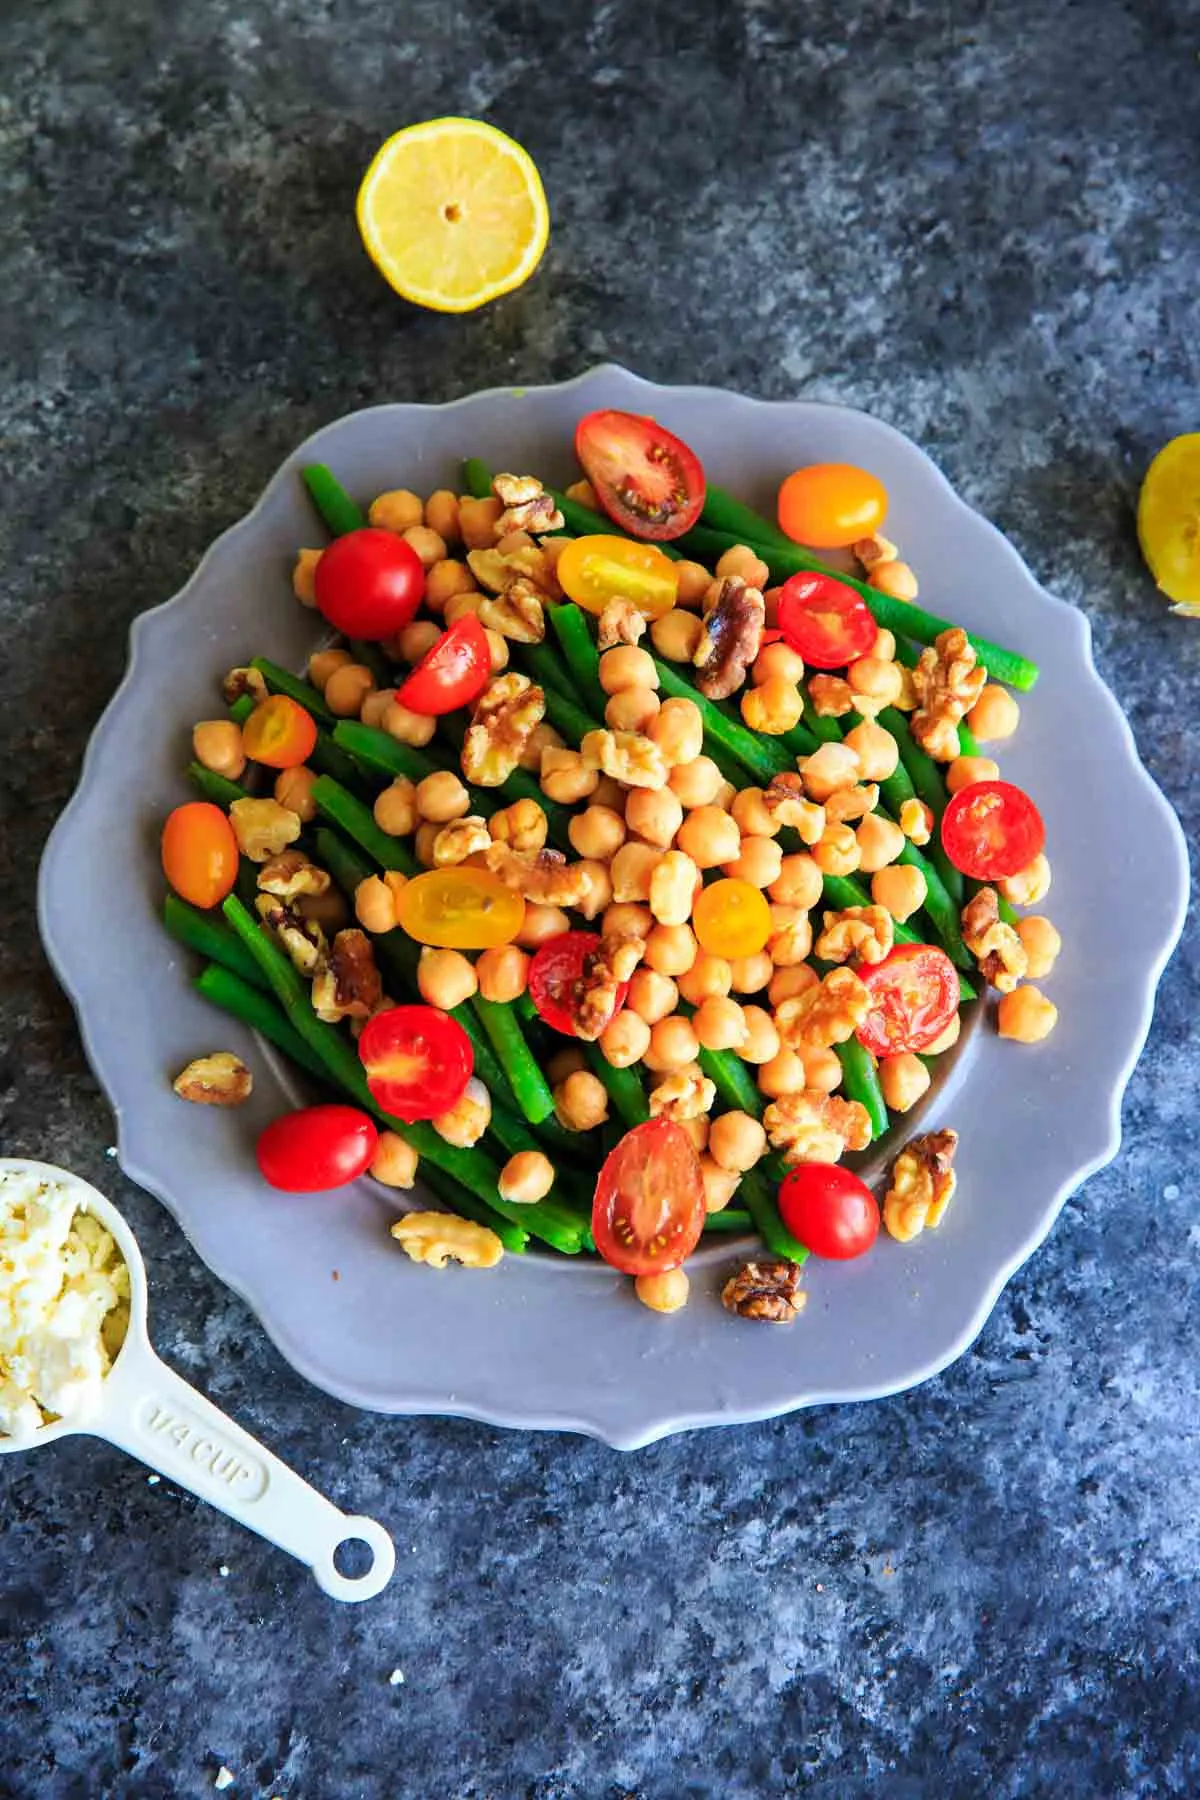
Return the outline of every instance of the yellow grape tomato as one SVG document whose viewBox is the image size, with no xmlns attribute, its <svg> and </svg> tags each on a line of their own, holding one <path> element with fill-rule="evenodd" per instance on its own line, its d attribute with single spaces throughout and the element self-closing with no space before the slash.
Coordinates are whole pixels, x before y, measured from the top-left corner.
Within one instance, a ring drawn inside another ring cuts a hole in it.
<svg viewBox="0 0 1200 1800">
<path fill-rule="evenodd" d="M 679 579 L 674 562 L 652 544 L 635 542 L 614 535 L 598 534 L 578 538 L 569 542 L 556 564 L 557 579 L 568 596 L 585 610 L 598 615 L 614 597 L 631 601 L 646 617 L 655 618 L 674 607 Z"/>
<path fill-rule="evenodd" d="M 731 960 L 756 954 L 765 947 L 771 928 L 770 907 L 763 893 L 746 880 L 730 878 L 717 881 L 704 888 L 695 902 L 692 923 L 699 944 L 707 953 Z"/>
<path fill-rule="evenodd" d="M 464 867 L 429 871 L 407 881 L 397 897 L 398 924 L 412 939 L 426 945 L 463 950 L 490 948 L 510 943 L 521 929 L 525 912 L 525 899 L 487 870 Z"/>
</svg>

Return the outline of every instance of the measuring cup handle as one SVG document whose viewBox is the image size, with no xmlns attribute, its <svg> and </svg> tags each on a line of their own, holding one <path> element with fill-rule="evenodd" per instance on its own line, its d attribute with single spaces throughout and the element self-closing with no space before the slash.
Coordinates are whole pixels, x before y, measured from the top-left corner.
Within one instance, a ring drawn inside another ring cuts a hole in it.
<svg viewBox="0 0 1200 1800">
<path fill-rule="evenodd" d="M 321 1589 L 337 1600 L 355 1602 L 373 1598 L 385 1587 L 395 1568 L 395 1550 L 389 1534 L 375 1520 L 343 1513 L 162 1362 L 147 1345 L 129 1341 L 105 1384 L 102 1412 L 86 1427 L 91 1434 L 105 1438 L 296 1557 L 311 1569 Z M 335 1566 L 334 1553 L 347 1539 L 364 1541 L 374 1557 L 369 1571 L 355 1578 L 341 1574 Z"/>
</svg>

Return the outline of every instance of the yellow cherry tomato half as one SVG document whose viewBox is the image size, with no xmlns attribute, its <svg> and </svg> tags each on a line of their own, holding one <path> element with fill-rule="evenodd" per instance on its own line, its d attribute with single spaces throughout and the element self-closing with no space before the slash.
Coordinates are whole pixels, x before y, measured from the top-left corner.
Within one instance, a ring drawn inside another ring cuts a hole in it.
<svg viewBox="0 0 1200 1800">
<path fill-rule="evenodd" d="M 1142 554 L 1160 590 L 1174 603 L 1175 612 L 1200 616 L 1200 432 L 1175 437 L 1156 455 L 1145 477 L 1139 497 L 1137 527 Z"/>
<path fill-rule="evenodd" d="M 562 553 L 556 566 L 557 577 L 566 594 L 585 610 L 598 615 L 612 598 L 627 599 L 647 617 L 654 618 L 670 610 L 675 604 L 679 576 L 672 560 L 651 544 L 631 541 L 614 535 L 598 534 L 573 539 Z"/>
<path fill-rule="evenodd" d="M 168 881 L 177 894 L 198 908 L 210 909 L 218 905 L 233 889 L 239 866 L 239 849 L 230 821 L 220 808 L 208 802 L 190 802 L 175 808 L 165 822 L 161 840 L 162 865 Z"/>
<path fill-rule="evenodd" d="M 298 703 L 285 695 L 274 695 L 259 704 L 250 715 L 243 728 L 243 745 L 247 756 L 252 760 L 269 767 L 281 770 L 299 766 L 306 761 L 316 744 L 317 726 L 308 711 Z"/>
<path fill-rule="evenodd" d="M 705 952 L 731 960 L 756 954 L 763 949 L 770 934 L 771 924 L 769 904 L 761 891 L 750 883 L 740 879 L 730 878 L 717 881 L 702 890 L 694 905 L 692 923 L 699 944 Z"/>
<path fill-rule="evenodd" d="M 525 912 L 525 899 L 488 870 L 464 867 L 428 871 L 407 881 L 397 898 L 398 925 L 413 939 L 425 945 L 462 950 L 489 948 L 510 943 L 521 929 Z"/>
<path fill-rule="evenodd" d="M 778 517 L 781 530 L 796 542 L 815 548 L 846 547 L 880 529 L 887 514 L 887 493 L 882 483 L 871 473 L 852 465 L 837 463 L 814 464 L 794 471 L 781 485 L 778 501 Z"/>
</svg>

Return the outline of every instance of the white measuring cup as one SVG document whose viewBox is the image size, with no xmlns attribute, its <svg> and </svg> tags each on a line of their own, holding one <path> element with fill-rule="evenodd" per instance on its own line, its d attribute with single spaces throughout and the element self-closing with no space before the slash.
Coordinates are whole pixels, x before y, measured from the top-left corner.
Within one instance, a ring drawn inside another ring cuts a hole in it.
<svg viewBox="0 0 1200 1800">
<path fill-rule="evenodd" d="M 94 1187 L 59 1167 L 34 1161 L 0 1158 L 0 1175 L 10 1171 L 68 1187 L 77 1198 L 78 1208 L 96 1219 L 113 1238 L 130 1273 L 130 1318 L 125 1340 L 101 1386 L 97 1404 L 90 1414 L 48 1423 L 31 1437 L 18 1440 L 0 1434 L 0 1455 L 34 1449 L 74 1434 L 90 1435 L 111 1442 L 308 1565 L 323 1591 L 339 1601 L 356 1602 L 373 1598 L 388 1584 L 395 1567 L 395 1548 L 386 1530 L 373 1519 L 344 1514 L 159 1359 L 147 1336 L 147 1277 L 136 1238 L 121 1213 Z M 367 1573 L 354 1577 L 341 1575 L 333 1558 L 342 1544 L 360 1541 L 370 1549 L 373 1561 Z"/>
</svg>

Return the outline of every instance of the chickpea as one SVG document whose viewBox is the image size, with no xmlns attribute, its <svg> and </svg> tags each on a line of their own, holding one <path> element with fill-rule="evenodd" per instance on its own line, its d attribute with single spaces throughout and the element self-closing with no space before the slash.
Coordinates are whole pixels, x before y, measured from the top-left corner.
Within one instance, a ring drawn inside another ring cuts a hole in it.
<svg viewBox="0 0 1200 1800">
<path fill-rule="evenodd" d="M 782 858 L 778 877 L 769 885 L 767 891 L 771 900 L 779 904 L 808 910 L 816 906 L 820 900 L 823 887 L 823 873 L 811 854 L 800 852 Z"/>
<path fill-rule="evenodd" d="M 768 985 L 768 998 L 771 1006 L 777 1008 L 783 1001 L 806 991 L 820 982 L 820 976 L 806 963 L 801 963 L 775 968 Z"/>
<path fill-rule="evenodd" d="M 663 852 L 655 850 L 655 862 L 650 867 L 646 897 L 655 920 L 664 927 L 684 926 L 690 917 L 700 876 L 695 863 L 681 849 Z M 626 853 L 623 849 L 613 863 Z"/>
<path fill-rule="evenodd" d="M 591 511 L 599 511 L 599 505 L 596 493 L 590 481 L 585 478 L 580 478 L 569 485 L 565 490 L 567 497 Z"/>
<path fill-rule="evenodd" d="M 751 668 L 750 674 L 754 687 L 762 686 L 775 679 L 780 679 L 796 686 L 803 678 L 805 667 L 802 657 L 784 642 L 775 642 L 761 649 Z"/>
<path fill-rule="evenodd" d="M 662 1314 L 670 1314 L 681 1309 L 686 1304 L 689 1293 L 689 1278 L 681 1266 L 672 1269 L 636 1277 L 634 1283 L 635 1294 L 640 1302 L 649 1309 Z"/>
<path fill-rule="evenodd" d="M 894 660 L 896 656 L 896 639 L 894 634 L 885 628 L 879 628 L 870 654 L 879 660 L 886 661 Z"/>
<path fill-rule="evenodd" d="M 392 930 L 397 924 L 396 898 L 394 893 L 380 876 L 371 875 L 359 883 L 354 894 L 354 911 L 359 924 L 367 931 L 374 934 L 381 934 Z"/>
<path fill-rule="evenodd" d="M 708 1153 L 701 1155 L 700 1164 L 704 1191 L 706 1212 L 711 1213 L 721 1211 L 729 1204 L 740 1182 L 740 1173 L 720 1167 Z"/>
<path fill-rule="evenodd" d="M 780 735 L 793 729 L 799 722 L 803 714 L 803 700 L 798 686 L 782 677 L 772 676 L 760 685 L 743 690 L 740 705 L 742 719 L 750 730 L 769 735 Z"/>
<path fill-rule="evenodd" d="M 487 596 L 474 588 L 451 596 L 445 603 L 443 615 L 443 622 L 448 629 L 469 613 L 477 615 Z"/>
<path fill-rule="evenodd" d="M 718 809 L 724 812 L 729 812 L 738 789 L 732 782 L 723 779 L 713 803 Z"/>
<path fill-rule="evenodd" d="M 460 951 L 426 947 L 421 950 L 417 970 L 417 983 L 421 996 L 429 1005 L 448 1011 L 464 1002 L 479 990 L 475 968 Z"/>
<path fill-rule="evenodd" d="M 450 599 L 456 595 L 474 591 L 477 585 L 471 571 L 463 562 L 445 557 L 427 568 L 424 603 L 430 612 L 441 613 Z"/>
<path fill-rule="evenodd" d="M 861 820 L 854 837 L 858 853 L 858 866 L 866 873 L 873 873 L 895 862 L 905 848 L 906 840 L 898 825 L 876 814 L 869 814 Z M 827 873 L 843 872 L 824 865 Z"/>
<path fill-rule="evenodd" d="M 410 835 L 417 827 L 416 790 L 414 784 L 406 778 L 398 777 L 376 797 L 373 810 L 375 823 L 390 836 L 399 837 Z"/>
<path fill-rule="evenodd" d="M 757 1084 L 760 1091 L 770 1100 L 803 1091 L 806 1085 L 804 1065 L 796 1051 L 783 1047 L 771 1058 L 761 1064 L 757 1074 Z"/>
<path fill-rule="evenodd" d="M 633 789 L 628 796 L 625 809 L 625 823 L 628 829 L 647 842 L 665 849 L 671 845 L 683 821 L 684 809 L 678 797 L 669 790 Z"/>
<path fill-rule="evenodd" d="M 749 1031 L 741 1005 L 731 998 L 715 995 L 706 999 L 697 1007 L 692 1023 L 697 1042 L 704 1049 L 710 1051 L 740 1050 L 749 1041 Z"/>
<path fill-rule="evenodd" d="M 732 971 L 729 962 L 722 956 L 700 951 L 690 969 L 678 979 L 679 992 L 689 1004 L 698 1007 L 710 998 L 728 996 L 732 985 Z"/>
<path fill-rule="evenodd" d="M 703 720 L 699 709 L 691 699 L 670 696 L 662 705 L 659 712 L 649 725 L 647 735 L 659 746 L 668 763 L 674 766 L 688 763 L 701 756 L 703 744 Z"/>
<path fill-rule="evenodd" d="M 1013 875 L 998 881 L 997 885 L 1001 893 L 1011 904 L 1025 906 L 1036 904 L 1045 896 L 1051 886 L 1051 867 L 1044 853 L 1039 852 L 1030 863 Z"/>
<path fill-rule="evenodd" d="M 729 1171 L 743 1173 L 754 1167 L 766 1150 L 766 1134 L 760 1122 L 743 1111 L 730 1111 L 713 1120 L 709 1140 L 709 1154 L 719 1166 Z"/>
<path fill-rule="evenodd" d="M 496 674 L 503 672 L 508 666 L 510 658 L 508 642 L 500 633 L 490 628 L 485 628 L 485 637 L 488 649 L 490 672 Z"/>
<path fill-rule="evenodd" d="M 679 992 L 675 981 L 651 968 L 639 967 L 631 978 L 626 1006 L 620 1017 L 632 1010 L 650 1027 L 674 1012 L 678 1003 Z"/>
<path fill-rule="evenodd" d="M 460 536 L 459 519 L 459 502 L 457 496 L 447 488 L 432 493 L 424 505 L 424 522 L 448 544 L 457 542 Z"/>
<path fill-rule="evenodd" d="M 861 865 L 861 850 L 854 831 L 848 824 L 838 823 L 826 826 L 821 838 L 812 850 L 812 858 L 826 875 L 849 876 Z"/>
<path fill-rule="evenodd" d="M 437 564 L 447 559 L 447 548 L 445 542 L 437 532 L 422 524 L 417 524 L 404 531 L 402 535 L 404 540 L 416 553 L 427 574 Z"/>
<path fill-rule="evenodd" d="M 235 782 L 244 771 L 247 761 L 243 745 L 241 728 L 231 719 L 200 722 L 194 727 L 192 737 L 193 750 L 196 760 L 206 768 Z"/>
<path fill-rule="evenodd" d="M 579 1070 L 569 1076 L 554 1092 L 555 1112 L 560 1124 L 567 1130 L 582 1131 L 592 1129 L 604 1123 L 608 1115 L 607 1093 L 601 1081 L 588 1070 Z"/>
<path fill-rule="evenodd" d="M 965 755 L 953 759 L 945 770 L 945 781 L 948 792 L 952 795 L 975 782 L 996 780 L 999 776 L 999 765 L 990 758 Z"/>
<path fill-rule="evenodd" d="M 672 925 L 656 924 L 647 937 L 645 959 L 650 968 L 661 974 L 675 977 L 684 975 L 695 961 L 698 947 L 694 934 L 688 925 Z"/>
<path fill-rule="evenodd" d="M 843 743 L 828 742 L 821 744 L 818 750 L 802 760 L 799 765 L 806 792 L 811 799 L 823 804 L 838 790 L 854 785 L 860 775 L 857 753 Z"/>
<path fill-rule="evenodd" d="M 961 1033 L 961 1021 L 959 1013 L 955 1013 L 944 1031 L 924 1049 L 924 1055 L 939 1055 L 954 1047 Z"/>
<path fill-rule="evenodd" d="M 875 563 L 868 576 L 868 584 L 876 590 L 897 600 L 910 602 L 916 599 L 919 591 L 916 577 L 910 566 L 901 560 L 887 559 Z"/>
<path fill-rule="evenodd" d="M 564 741 L 558 732 L 550 725 L 544 721 L 536 725 L 526 741 L 525 747 L 521 754 L 519 766 L 526 770 L 540 775 L 543 754 L 547 749 L 560 750 L 565 748 Z"/>
<path fill-rule="evenodd" d="M 591 921 L 607 910 L 613 899 L 612 882 L 609 865 L 601 860 L 582 859 L 575 865 L 578 870 L 586 871 L 588 882 L 586 893 L 576 904 L 575 909 L 586 920 Z"/>
<path fill-rule="evenodd" d="M 615 854 L 610 865 L 610 872 L 614 897 L 618 903 L 651 901 L 652 881 L 655 870 L 662 859 L 662 852 L 654 846 L 630 841 L 624 844 Z"/>
<path fill-rule="evenodd" d="M 550 1058 L 546 1071 L 547 1080 L 552 1087 L 559 1086 L 567 1080 L 570 1075 L 587 1067 L 586 1057 L 581 1049 L 575 1045 L 563 1049 Z"/>
<path fill-rule="evenodd" d="M 739 1052 L 744 1061 L 757 1065 L 769 1063 L 780 1053 L 781 1043 L 778 1031 L 770 1014 L 763 1008 L 751 1005 L 744 1008 L 743 1012 L 748 1035 Z"/>
<path fill-rule="evenodd" d="M 716 564 L 715 573 L 718 578 L 740 577 L 748 586 L 763 590 L 769 581 L 769 568 L 747 545 L 738 544 L 725 551 Z"/>
<path fill-rule="evenodd" d="M 634 687 L 657 689 L 659 682 L 654 660 L 647 651 L 637 646 L 623 644 L 606 651 L 599 657 L 598 672 L 600 684 L 607 695 L 613 695 L 624 689 Z"/>
<path fill-rule="evenodd" d="M 325 703 L 336 716 L 346 718 L 358 718 L 366 697 L 374 691 L 374 678 L 371 670 L 364 665 L 350 663 L 335 670 L 326 682 L 324 692 Z"/>
<path fill-rule="evenodd" d="M 311 608 L 316 606 L 315 581 L 316 568 L 323 551 L 316 549 L 306 548 L 299 551 L 292 575 L 292 586 L 295 597 L 304 605 Z"/>
<path fill-rule="evenodd" d="M 382 1184 L 392 1188 L 412 1189 L 418 1166 L 418 1155 L 407 1142 L 394 1131 L 380 1131 L 368 1172 Z"/>
<path fill-rule="evenodd" d="M 395 689 L 374 690 L 365 697 L 360 712 L 360 717 L 363 723 L 376 729 L 381 729 L 384 716 L 396 697 Z"/>
<path fill-rule="evenodd" d="M 677 579 L 676 602 L 678 607 L 698 609 L 711 583 L 711 574 L 700 563 L 684 560 L 675 565 Z"/>
<path fill-rule="evenodd" d="M 636 1012 L 626 1005 L 608 1025 L 599 1038 L 600 1049 L 610 1065 L 617 1068 L 629 1067 L 641 1061 L 650 1045 L 651 1037 L 651 1026 Z"/>
<path fill-rule="evenodd" d="M 703 623 L 696 614 L 677 606 L 653 620 L 650 629 L 651 639 L 658 654 L 669 661 L 690 664 L 703 634 Z"/>
<path fill-rule="evenodd" d="M 413 844 L 414 854 L 424 869 L 433 868 L 436 864 L 435 846 L 439 832 L 444 828 L 431 822 L 421 822 L 416 828 Z"/>
<path fill-rule="evenodd" d="M 608 862 L 624 843 L 626 835 L 625 822 L 619 814 L 604 806 L 591 804 L 582 813 L 572 815 L 568 828 L 569 841 L 580 857 Z"/>
<path fill-rule="evenodd" d="M 700 755 L 689 762 L 672 766 L 668 780 L 668 786 L 687 810 L 713 804 L 722 789 L 723 779 L 716 764 L 708 756 Z"/>
<path fill-rule="evenodd" d="M 497 535 L 496 526 L 503 509 L 499 500 L 493 497 L 478 499 L 465 496 L 460 498 L 458 507 L 459 531 L 463 543 L 468 550 L 490 548 L 495 544 Z"/>
<path fill-rule="evenodd" d="M 1058 1017 L 1058 1008 L 1035 986 L 1026 984 L 1000 997 L 997 1014 L 998 1031 L 1001 1037 L 1019 1042 L 1034 1043 L 1046 1038 L 1054 1028 Z"/>
<path fill-rule="evenodd" d="M 806 1047 L 799 1052 L 804 1069 L 806 1087 L 825 1093 L 832 1093 L 843 1083 L 844 1071 L 841 1062 L 835 1051 L 829 1047 Z"/>
<path fill-rule="evenodd" d="M 698 1116 L 679 1122 L 680 1128 L 685 1131 L 698 1155 L 702 1155 L 706 1150 L 710 1127 L 710 1119 L 706 1116 Z M 698 1063 L 695 1071 L 700 1072 Z"/>
<path fill-rule="evenodd" d="M 930 1072 L 920 1057 L 911 1052 L 882 1058 L 878 1070 L 880 1084 L 885 1102 L 890 1111 L 900 1113 L 908 1112 L 928 1090 L 932 1079 Z"/>
<path fill-rule="evenodd" d="M 626 935 L 646 938 L 654 925 L 653 916 L 646 905 L 631 903 L 617 903 L 609 906 L 605 912 L 602 921 L 602 935 L 608 937 Z"/>
<path fill-rule="evenodd" d="M 766 808 L 763 789 L 752 786 L 739 790 L 731 804 L 731 814 L 743 836 L 774 838 L 781 830 L 780 821 Z"/>
<path fill-rule="evenodd" d="M 885 705 L 893 704 L 903 695 L 903 670 L 894 662 L 882 660 L 873 656 L 858 658 L 847 667 L 846 677 L 853 690 Z"/>
<path fill-rule="evenodd" d="M 613 777 L 601 774 L 598 779 L 597 786 L 591 798 L 591 804 L 604 807 L 613 812 L 623 819 L 626 797 L 626 791 Z"/>
<path fill-rule="evenodd" d="M 905 922 L 924 904 L 927 892 L 926 878 L 920 869 L 893 863 L 872 874 L 871 895 L 874 903 L 884 907 L 896 921 Z"/>
<path fill-rule="evenodd" d="M 714 868 L 736 859 L 740 853 L 741 837 L 737 824 L 730 814 L 713 805 L 694 808 L 687 815 L 678 832 L 678 847 L 694 861 L 699 870 Z"/>
<path fill-rule="evenodd" d="M 746 881 L 762 890 L 768 888 L 780 876 L 783 859 L 782 849 L 776 841 L 763 837 L 747 837 L 742 840 L 739 857 L 724 865 L 724 873 L 729 877 Z"/>
<path fill-rule="evenodd" d="M 497 1185 L 499 1195 L 509 1203 L 537 1203 L 549 1193 L 555 1181 L 554 1166 L 545 1154 L 537 1150 L 519 1152 L 510 1157 L 501 1171 Z"/>
<path fill-rule="evenodd" d="M 555 906 L 527 902 L 523 923 L 515 941 L 523 948 L 534 951 L 544 942 L 567 931 L 571 926 L 565 910 Z"/>
<path fill-rule="evenodd" d="M 383 729 L 394 738 L 413 747 L 422 747 L 431 741 L 437 722 L 435 717 L 412 712 L 397 700 L 393 700 L 383 716 Z"/>
<path fill-rule="evenodd" d="M 419 496 L 410 490 L 398 489 L 388 491 L 378 496 L 372 503 L 368 511 L 368 519 L 371 526 L 402 534 L 411 528 L 422 525 L 424 520 L 424 508 Z"/>
<path fill-rule="evenodd" d="M 677 1014 L 659 1021 L 651 1027 L 649 1044 L 643 1058 L 647 1069 L 654 1073 L 666 1073 L 681 1069 L 695 1060 L 700 1046 L 692 1021 Z"/>
<path fill-rule="evenodd" d="M 661 701 L 656 691 L 649 687 L 636 686 L 623 689 L 611 696 L 606 703 L 604 715 L 605 724 L 613 731 L 632 731 L 644 735 L 661 708 Z"/>
<path fill-rule="evenodd" d="M 592 794 L 597 784 L 598 772 L 588 768 L 579 752 L 562 748 L 548 747 L 543 750 L 541 758 L 540 785 L 547 797 L 562 804 L 574 804 Z"/>
<path fill-rule="evenodd" d="M 546 815 L 542 807 L 533 798 L 523 797 L 492 815 L 488 826 L 493 841 L 508 843 L 520 854 L 531 855 L 542 849 L 546 841 L 548 826 Z M 418 806 L 420 803 L 420 789 L 418 789 Z"/>
<path fill-rule="evenodd" d="M 280 771 L 274 784 L 273 796 L 279 804 L 296 813 L 303 823 L 310 823 L 316 816 L 316 806 L 312 796 L 312 790 L 317 777 L 315 772 L 303 765 Z"/>
<path fill-rule="evenodd" d="M 1030 978 L 1038 979 L 1049 975 L 1061 950 L 1062 942 L 1060 935 L 1048 918 L 1032 915 L 1021 919 L 1016 928 L 1027 957 L 1027 973 Z"/>
<path fill-rule="evenodd" d="M 764 950 L 753 954 L 731 960 L 733 991 L 740 994 L 754 993 L 766 988 L 771 979 L 774 967 L 770 955 Z"/>
<path fill-rule="evenodd" d="M 439 824 L 445 824 L 465 816 L 470 810 L 470 797 L 462 781 L 452 771 L 438 770 L 423 779 L 417 784 L 415 791 L 416 810 L 421 818 Z"/>
<path fill-rule="evenodd" d="M 475 969 L 479 992 L 485 1000 L 496 1003 L 512 1002 L 525 992 L 528 982 L 529 956 L 514 943 L 485 949 L 476 960 Z"/>
<path fill-rule="evenodd" d="M 353 660 L 349 652 L 342 648 L 334 647 L 315 652 L 309 659 L 307 671 L 310 683 L 323 692 L 328 681 L 335 671 L 352 664 Z"/>
<path fill-rule="evenodd" d="M 878 782 L 886 780 L 895 773 L 899 763 L 899 745 L 892 734 L 872 720 L 865 720 L 847 733 L 843 741 L 858 757 L 860 779 L 869 782 Z"/>
<path fill-rule="evenodd" d="M 444 1141 L 461 1148 L 469 1148 L 476 1144 L 486 1131 L 491 1121 L 491 1100 L 487 1089 L 478 1078 L 472 1077 L 458 1102 L 449 1110 L 432 1121 L 434 1128 Z"/>
<path fill-rule="evenodd" d="M 967 722 L 976 738 L 981 742 L 1001 741 L 1010 738 L 1016 730 L 1019 722 L 1020 710 L 1018 702 L 1006 689 L 994 683 L 988 683 L 981 691 L 974 705 L 967 714 Z"/>
</svg>

